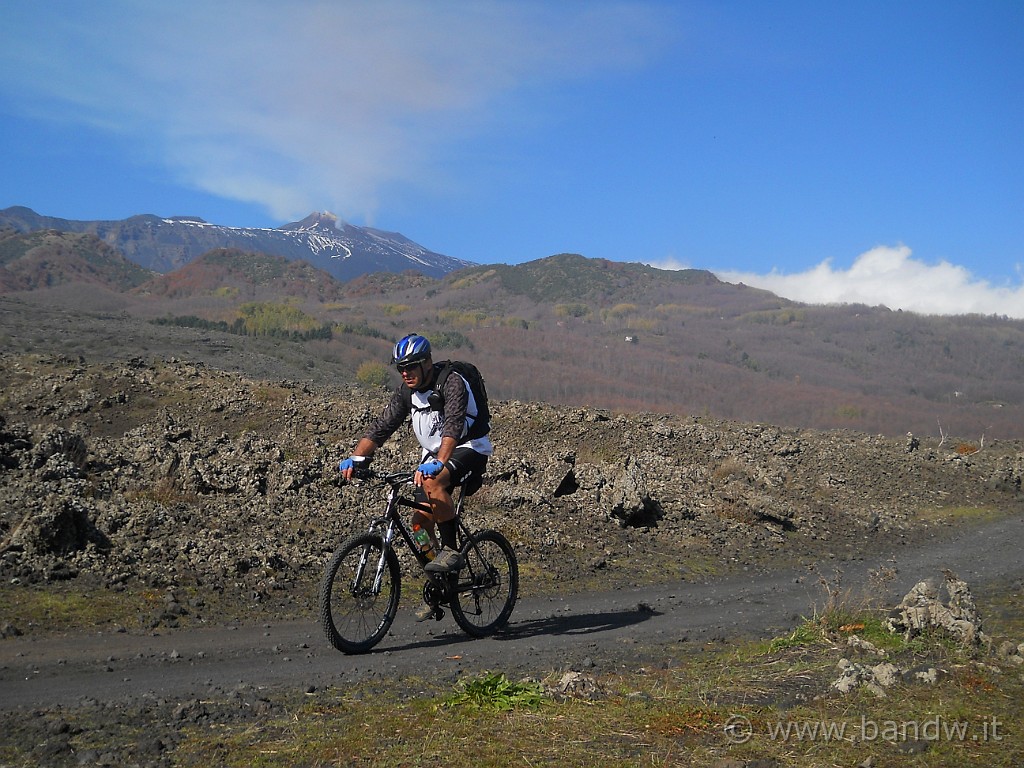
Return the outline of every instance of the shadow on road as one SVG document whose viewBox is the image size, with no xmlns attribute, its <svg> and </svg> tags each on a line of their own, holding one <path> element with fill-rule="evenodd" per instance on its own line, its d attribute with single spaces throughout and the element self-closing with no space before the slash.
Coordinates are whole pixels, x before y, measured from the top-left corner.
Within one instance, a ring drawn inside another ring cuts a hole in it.
<svg viewBox="0 0 1024 768">
<path fill-rule="evenodd" d="M 511 624 L 495 637 L 499 640 L 516 640 L 545 635 L 584 635 L 615 630 L 641 623 L 657 615 L 656 611 L 647 607 L 630 610 L 605 612 L 589 614 L 554 616 Z"/>
<path fill-rule="evenodd" d="M 554 615 L 545 618 L 512 623 L 494 635 L 492 639 L 500 641 L 519 640 L 544 636 L 581 636 L 617 630 L 641 623 L 660 614 L 651 608 L 642 607 L 630 610 L 601 612 L 588 614 L 566 615 Z M 387 648 L 391 652 L 397 651 L 474 642 L 473 638 L 453 627 L 452 632 L 426 641 L 413 642 Z"/>
</svg>

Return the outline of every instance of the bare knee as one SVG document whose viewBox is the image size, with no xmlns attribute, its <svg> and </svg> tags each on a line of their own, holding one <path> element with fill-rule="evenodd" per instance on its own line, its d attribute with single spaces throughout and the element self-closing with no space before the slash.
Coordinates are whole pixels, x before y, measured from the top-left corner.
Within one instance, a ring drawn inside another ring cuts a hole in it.
<svg viewBox="0 0 1024 768">
<path fill-rule="evenodd" d="M 454 516 L 453 502 L 447 487 L 447 472 L 442 472 L 439 476 L 432 478 L 425 478 L 422 487 L 431 505 L 433 515 L 435 522 L 443 522 L 450 519 Z"/>
</svg>

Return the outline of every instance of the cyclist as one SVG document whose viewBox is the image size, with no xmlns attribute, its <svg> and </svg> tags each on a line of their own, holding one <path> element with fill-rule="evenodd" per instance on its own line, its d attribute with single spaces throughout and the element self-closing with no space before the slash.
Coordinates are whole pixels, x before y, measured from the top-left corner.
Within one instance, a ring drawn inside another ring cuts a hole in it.
<svg viewBox="0 0 1024 768">
<path fill-rule="evenodd" d="M 443 393 L 443 411 L 434 411 L 430 398 L 440 365 L 433 364 L 429 340 L 420 335 L 409 334 L 395 344 L 392 357 L 402 379 L 385 408 L 358 442 L 351 456 L 338 464 L 342 476 L 349 480 L 360 467 L 366 467 L 377 449 L 411 416 L 412 428 L 422 448 L 421 462 L 414 475 L 414 482 L 425 496 L 432 512 L 429 516 L 416 510 L 411 521 L 426 528 L 435 543 L 439 538 L 441 547 L 436 557 L 425 566 L 426 570 L 436 573 L 456 572 L 464 566 L 464 560 L 457 548 L 454 504 L 451 493 L 454 488 L 482 475 L 494 447 L 487 436 L 467 440 L 466 435 L 478 410 L 470 386 L 463 377 L 453 372 L 446 380 Z M 433 615 L 428 605 L 416 617 L 423 621 Z"/>
</svg>

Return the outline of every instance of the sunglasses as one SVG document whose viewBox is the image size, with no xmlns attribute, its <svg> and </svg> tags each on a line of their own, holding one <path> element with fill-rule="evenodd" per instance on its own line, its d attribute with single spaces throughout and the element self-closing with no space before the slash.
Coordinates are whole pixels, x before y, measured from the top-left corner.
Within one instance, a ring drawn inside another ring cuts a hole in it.
<svg viewBox="0 0 1024 768">
<path fill-rule="evenodd" d="M 424 362 L 418 361 L 416 362 L 398 364 L 396 367 L 399 373 L 403 373 L 416 370 L 420 368 Z"/>
</svg>

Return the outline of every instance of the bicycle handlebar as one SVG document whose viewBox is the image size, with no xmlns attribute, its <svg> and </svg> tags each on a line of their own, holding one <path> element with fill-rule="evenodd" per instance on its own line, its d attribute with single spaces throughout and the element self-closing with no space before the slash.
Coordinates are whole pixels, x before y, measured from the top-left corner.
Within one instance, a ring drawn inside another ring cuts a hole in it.
<svg viewBox="0 0 1024 768">
<path fill-rule="evenodd" d="M 413 482 L 414 472 L 408 470 L 396 472 L 381 472 L 369 467 L 362 469 L 356 469 L 353 473 L 353 479 L 364 480 L 377 480 L 395 486 Z"/>
</svg>

